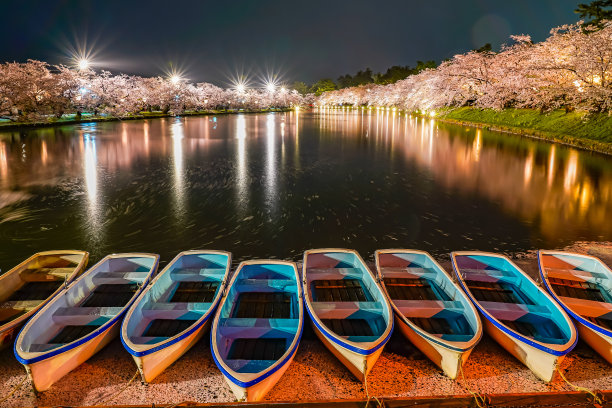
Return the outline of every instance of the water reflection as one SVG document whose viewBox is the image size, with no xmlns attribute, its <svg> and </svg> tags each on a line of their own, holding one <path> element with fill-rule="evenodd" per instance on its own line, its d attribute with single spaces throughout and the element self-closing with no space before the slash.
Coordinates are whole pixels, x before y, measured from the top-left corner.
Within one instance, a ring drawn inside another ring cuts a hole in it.
<svg viewBox="0 0 612 408">
<path fill-rule="evenodd" d="M 276 118 L 275 114 L 271 113 L 267 115 L 266 126 L 266 190 L 265 194 L 266 198 L 266 204 L 268 211 L 273 212 L 276 207 L 277 192 L 276 189 L 276 182 L 277 172 L 276 167 L 275 146 L 276 142 L 275 133 Z"/>
<path fill-rule="evenodd" d="M 159 251 L 167 259 L 183 249 L 209 247 L 234 250 L 238 258 L 275 256 L 296 259 L 305 248 L 317 246 L 346 246 L 369 252 L 385 246 L 412 246 L 439 252 L 458 249 L 510 250 L 560 246 L 580 239 L 610 239 L 612 235 L 612 163 L 607 157 L 513 136 L 457 126 L 380 109 L 296 112 L 257 115 L 248 114 L 107 123 L 52 128 L 0 134 L 0 260 L 18 261 L 35 251 L 58 247 L 83 248 L 100 256 L 112 251 L 138 250 Z"/>
<path fill-rule="evenodd" d="M 175 217 L 182 222 L 185 216 L 185 195 L 184 164 L 183 141 L 184 143 L 183 123 L 180 119 L 176 119 L 171 125 L 170 130 L 172 141 L 172 158 L 174 174 L 174 181 L 173 188 L 175 208 L 174 209 Z"/>
<path fill-rule="evenodd" d="M 236 166 L 237 172 L 236 176 L 237 196 L 236 202 L 238 203 L 239 208 L 244 210 L 248 202 L 248 198 L 249 194 L 248 189 L 248 176 L 247 161 L 246 140 L 247 136 L 246 119 L 245 114 L 241 114 L 236 117 L 235 137 L 237 140 L 237 149 Z"/>
<path fill-rule="evenodd" d="M 405 121 L 400 142 L 393 138 L 394 123 L 381 123 L 384 112 L 377 111 L 364 117 L 358 112 L 353 114 L 358 120 L 357 124 L 346 120 L 344 112 L 325 112 L 320 115 L 322 128 L 334 128 L 339 137 L 353 137 L 364 125 L 376 141 L 395 149 L 401 145 L 404 156 L 411 162 L 416 162 L 436 178 L 437 182 L 448 188 L 466 193 L 475 192 L 484 199 L 499 203 L 508 211 L 529 222 L 539 222 L 539 232 L 549 239 L 582 234 L 588 229 L 589 233 L 610 238 L 612 231 L 612 224 L 608 221 L 612 213 L 612 173 L 610 167 L 590 172 L 581 163 L 580 158 L 587 156 L 574 149 L 488 132 L 486 139 L 481 129 L 464 129 L 467 138 L 457 136 L 458 126 L 443 125 L 446 130 L 434 132 L 435 120 L 400 118 Z M 376 123 L 373 129 L 370 124 L 374 115 Z M 598 163 L 605 163 L 605 159 L 601 158 Z M 562 178 L 555 178 L 556 174 L 561 174 Z"/>
</svg>

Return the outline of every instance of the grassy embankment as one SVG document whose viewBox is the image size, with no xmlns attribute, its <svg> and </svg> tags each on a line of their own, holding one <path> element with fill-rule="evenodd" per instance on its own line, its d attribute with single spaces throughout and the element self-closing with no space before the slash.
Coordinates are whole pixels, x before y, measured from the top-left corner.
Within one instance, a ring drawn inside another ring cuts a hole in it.
<svg viewBox="0 0 612 408">
<path fill-rule="evenodd" d="M 74 114 L 64 114 L 61 118 L 49 117 L 44 120 L 23 122 L 4 120 L 0 120 L 0 131 L 7 129 L 8 130 L 20 128 L 53 126 L 74 124 L 90 122 L 101 122 L 125 120 L 147 119 L 182 116 L 219 115 L 221 114 L 246 113 L 285 112 L 291 110 L 290 108 L 270 108 L 268 109 L 255 110 L 245 109 L 211 110 L 199 111 L 187 111 L 179 115 L 175 115 L 158 111 L 148 112 L 144 111 L 137 114 L 131 114 L 127 116 L 119 117 L 106 115 L 104 116 L 100 115 L 96 116 L 86 113 L 82 115 L 80 119 Z"/>
<path fill-rule="evenodd" d="M 607 114 L 586 114 L 582 112 L 566 112 L 562 110 L 558 110 L 547 113 L 541 113 L 537 110 L 527 109 L 508 109 L 501 111 L 497 111 L 490 109 L 479 109 L 468 107 L 450 109 L 440 111 L 437 117 L 444 121 L 471 126 L 479 126 L 490 130 L 514 133 L 548 140 L 571 145 L 590 150 L 612 154 L 612 116 Z"/>
</svg>

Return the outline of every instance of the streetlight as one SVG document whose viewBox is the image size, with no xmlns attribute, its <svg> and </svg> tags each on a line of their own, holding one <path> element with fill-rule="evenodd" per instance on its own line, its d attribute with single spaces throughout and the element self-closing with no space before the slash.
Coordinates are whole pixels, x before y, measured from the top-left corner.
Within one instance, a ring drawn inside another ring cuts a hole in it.
<svg viewBox="0 0 612 408">
<path fill-rule="evenodd" d="M 179 75 L 175 74 L 172 74 L 170 78 L 170 82 L 175 85 L 179 83 L 181 81 L 181 77 Z"/>
<path fill-rule="evenodd" d="M 90 65 L 90 64 L 89 60 L 85 58 L 80 58 L 77 63 L 79 70 L 81 70 L 83 71 L 88 69 Z"/>
</svg>

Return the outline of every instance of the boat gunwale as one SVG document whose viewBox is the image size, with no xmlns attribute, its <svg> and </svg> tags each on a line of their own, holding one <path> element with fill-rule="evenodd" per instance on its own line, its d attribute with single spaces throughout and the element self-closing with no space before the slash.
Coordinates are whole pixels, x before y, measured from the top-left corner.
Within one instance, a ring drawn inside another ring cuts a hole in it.
<svg viewBox="0 0 612 408">
<path fill-rule="evenodd" d="M 302 300 L 303 294 L 297 264 L 292 261 L 288 261 L 272 259 L 254 259 L 241 262 L 232 275 L 230 281 L 226 286 L 228 292 L 238 277 L 242 268 L 249 265 L 259 265 L 272 264 L 289 266 L 293 268 L 296 280 L 296 290 L 298 297 L 297 301 L 298 309 L 298 327 L 291 344 L 282 356 L 273 364 L 260 372 L 254 373 L 239 373 L 227 366 L 220 354 L 217 345 L 216 334 L 222 308 L 227 300 L 227 293 L 225 293 L 222 300 L 217 309 L 211 327 L 210 336 L 211 352 L 214 362 L 225 377 L 237 385 L 244 388 L 248 388 L 261 382 L 269 377 L 285 366 L 289 360 L 291 360 L 297 351 L 303 333 L 304 319 L 304 305 Z M 245 377 L 249 376 L 254 378 L 244 381 L 236 377 L 242 375 Z"/>
<path fill-rule="evenodd" d="M 19 362 L 25 365 L 33 364 L 56 356 L 72 350 L 90 341 L 107 330 L 119 320 L 131 306 L 148 284 L 152 277 L 156 272 L 160 256 L 152 253 L 141 253 L 131 252 L 129 253 L 115 253 L 107 255 L 95 264 L 67 287 L 66 292 L 78 283 L 94 270 L 107 260 L 119 258 L 139 257 L 144 258 L 153 258 L 154 262 L 141 286 L 119 313 L 89 334 L 57 348 L 48 351 L 31 353 L 23 351 L 18 349 L 18 344 L 21 340 L 22 334 L 35 320 L 38 317 L 43 315 L 45 310 L 51 306 L 59 297 L 55 298 L 40 309 L 36 316 L 29 320 L 20 331 L 14 343 L 14 355 Z M 36 354 L 31 357 L 21 357 L 21 353 L 28 354 Z"/>
<path fill-rule="evenodd" d="M 612 330 L 608 330 L 585 319 L 583 317 L 576 313 L 560 299 L 561 296 L 557 295 L 555 291 L 551 288 L 548 279 L 548 274 L 544 275 L 543 267 L 541 263 L 541 255 L 554 255 L 556 254 L 582 257 L 596 261 L 603 265 L 612 275 L 612 270 L 602 261 L 598 258 L 593 256 L 562 251 L 546 250 L 538 250 L 538 267 L 541 279 L 546 288 L 549 293 L 563 308 L 570 316 L 588 328 L 606 336 L 612 337 Z"/>
<path fill-rule="evenodd" d="M 312 249 L 304 251 L 302 267 L 302 279 L 304 295 L 304 300 L 308 314 L 311 320 L 324 336 L 334 343 L 352 352 L 365 356 L 371 355 L 386 344 L 390 338 L 392 334 L 394 326 L 393 310 L 381 288 L 378 284 L 376 278 L 359 253 L 355 250 L 343 248 L 320 248 L 318 249 Z M 389 322 L 385 331 L 374 342 L 354 342 L 342 338 L 325 326 L 321 321 L 316 313 L 310 308 L 314 309 L 308 295 L 309 291 L 307 287 L 306 276 L 307 265 L 306 260 L 308 255 L 315 254 L 329 253 L 327 252 L 338 253 L 336 252 L 354 254 L 370 275 L 373 280 L 376 287 L 381 291 L 382 297 L 380 303 L 386 306 L 389 312 Z M 372 345 L 368 347 L 359 346 L 365 343 L 368 343 Z"/>
<path fill-rule="evenodd" d="M 120 337 L 121 343 L 132 356 L 141 357 L 155 353 L 177 343 L 190 335 L 207 323 L 216 310 L 223 295 L 231 269 L 232 253 L 228 251 L 216 250 L 190 250 L 183 251 L 176 255 L 167 266 L 155 276 L 155 277 L 140 294 L 134 303 L 126 313 L 121 326 Z M 128 320 L 132 315 L 136 307 L 145 295 L 153 286 L 182 256 L 196 254 L 212 254 L 227 255 L 228 258 L 223 279 L 215 297 L 211 305 L 204 315 L 190 326 L 181 332 L 165 340 L 156 343 L 139 345 L 132 342 L 126 333 Z M 136 350 L 137 346 L 142 346 L 142 350 Z M 148 348 L 145 346 L 152 346 Z"/>
<path fill-rule="evenodd" d="M 380 285 L 388 299 L 388 300 L 397 316 L 415 332 L 427 340 L 452 351 L 461 352 L 465 352 L 474 348 L 482 338 L 483 334 L 482 323 L 478 311 L 474 306 L 468 297 L 453 279 L 453 278 L 427 251 L 408 249 L 381 249 L 375 251 L 375 261 Z M 423 255 L 429 258 L 434 264 L 449 280 L 454 285 L 460 296 L 463 296 L 466 303 L 469 308 L 474 315 L 477 323 L 477 330 L 469 341 L 461 342 L 451 341 L 436 337 L 415 324 L 403 314 L 399 310 L 391 298 L 388 294 L 384 279 L 379 263 L 379 254 L 392 254 L 394 253 L 405 253 Z M 466 346 L 460 347 L 456 345 L 462 343 Z"/>
<path fill-rule="evenodd" d="M 570 329 L 571 334 L 570 338 L 566 343 L 557 345 L 550 343 L 544 343 L 534 339 L 531 339 L 513 330 L 502 323 L 488 312 L 473 296 L 470 290 L 466 286 L 456 263 L 455 256 L 465 256 L 482 255 L 505 259 L 510 263 L 512 267 L 516 268 L 522 276 L 532 282 L 545 296 L 554 305 L 558 305 L 555 300 L 530 277 L 511 260 L 507 257 L 503 255 L 489 252 L 477 251 L 456 251 L 451 253 L 452 266 L 455 274 L 462 289 L 487 320 L 500 330 L 511 337 L 539 350 L 555 356 L 563 356 L 567 354 L 576 346 L 578 339 L 576 327 L 569 316 L 565 312 L 562 307 L 559 310 L 564 317 Z"/>
<path fill-rule="evenodd" d="M 0 335 L 13 329 L 20 324 L 24 323 L 38 311 L 70 285 L 84 270 L 89 260 L 89 252 L 81 250 L 49 250 L 35 253 L 0 276 L 0 285 L 2 281 L 2 278 L 10 275 L 13 273 L 19 273 L 19 270 L 40 256 L 47 256 L 59 254 L 64 255 L 82 255 L 83 257 L 74 268 L 73 272 L 68 275 L 62 285 L 55 290 L 49 297 L 41 301 L 41 303 L 29 311 L 8 322 L 3 325 L 0 325 Z"/>
</svg>

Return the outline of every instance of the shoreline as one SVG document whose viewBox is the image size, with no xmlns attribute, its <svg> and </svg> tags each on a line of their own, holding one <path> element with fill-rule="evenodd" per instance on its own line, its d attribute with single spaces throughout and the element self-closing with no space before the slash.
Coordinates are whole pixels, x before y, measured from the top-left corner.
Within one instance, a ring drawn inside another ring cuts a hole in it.
<svg viewBox="0 0 612 408">
<path fill-rule="evenodd" d="M 575 402 L 586 402 L 586 394 L 571 394 L 574 389 L 557 376 L 549 385 L 541 381 L 486 334 L 476 347 L 464 366 L 464 378 L 455 381 L 448 378 L 398 331 L 394 333 L 368 378 L 368 392 L 318 339 L 312 329 L 310 323 L 306 322 L 302 339 L 293 362 L 262 403 L 314 401 L 319 402 L 332 400 L 354 405 L 356 399 L 362 401 L 374 396 L 391 402 L 395 399 L 414 401 L 427 398 L 445 406 L 452 406 L 454 396 L 469 398 L 471 390 L 491 397 L 493 403 L 504 405 L 498 398 L 510 398 L 522 394 L 512 405 L 519 405 L 527 392 L 531 398 L 546 397 L 553 392 L 567 395 Z M 134 362 L 117 339 L 43 393 L 35 394 L 27 381 L 9 399 L 0 403 L 0 407 L 30 406 L 147 405 L 171 405 L 186 401 L 220 404 L 236 401 L 233 395 L 212 359 L 208 335 L 151 383 L 145 386 L 138 381 L 129 382 L 136 370 Z M 580 340 L 576 347 L 562 363 L 560 369 L 571 383 L 593 390 L 612 391 L 612 370 L 607 362 Z M 25 377 L 23 366 L 17 362 L 10 348 L 0 351 L 0 396 L 7 396 Z M 608 265 L 612 265 L 612 241 L 602 242 L 578 242 L 560 249 L 597 256 Z M 512 258 L 526 273 L 533 277 L 537 274 L 536 250 L 513 253 Z M 443 267 L 449 272 L 450 260 L 437 257 Z"/>
<path fill-rule="evenodd" d="M 477 114 L 486 111 L 476 108 L 458 108 L 445 111 L 434 117 L 435 120 L 451 124 L 474 127 L 497 132 L 517 135 L 557 144 L 574 147 L 581 150 L 600 153 L 607 155 L 612 155 L 612 143 L 604 142 L 592 139 L 570 135 L 565 133 L 537 129 L 530 127 L 523 127 L 506 124 L 474 120 L 463 118 L 461 116 L 467 116 L 471 113 Z M 508 111 L 500 111 L 498 116 L 502 116 L 507 115 Z M 413 113 L 415 115 L 421 117 L 431 117 L 425 114 Z M 459 116 L 460 118 L 447 117 L 453 115 Z M 612 118 L 608 119 L 612 124 Z M 494 116 L 498 112 L 493 112 Z M 518 118 L 516 119 L 520 120 L 520 113 Z M 587 127 L 589 122 L 585 122 Z"/>
<path fill-rule="evenodd" d="M 54 127 L 79 124 L 84 123 L 112 122 L 132 120 L 157 119 L 190 116 L 207 116 L 214 115 L 237 114 L 241 113 L 246 114 L 280 112 L 288 112 L 294 110 L 291 108 L 272 108 L 268 109 L 257 110 L 245 109 L 212 110 L 202 111 L 188 111 L 178 115 L 169 113 L 157 112 L 119 117 L 112 116 L 108 117 L 93 116 L 80 119 L 75 119 L 59 120 L 52 122 L 37 121 L 35 122 L 0 122 L 0 132 L 6 131 L 25 129 L 37 128 Z"/>
</svg>

